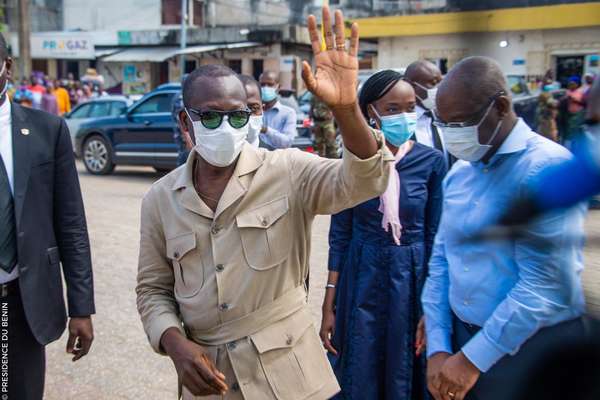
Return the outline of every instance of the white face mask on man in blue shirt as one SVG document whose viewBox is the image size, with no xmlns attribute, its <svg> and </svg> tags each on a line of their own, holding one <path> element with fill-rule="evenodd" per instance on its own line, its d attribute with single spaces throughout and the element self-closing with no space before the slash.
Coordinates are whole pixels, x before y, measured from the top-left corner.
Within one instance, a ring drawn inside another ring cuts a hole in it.
<svg viewBox="0 0 600 400">
<path fill-rule="evenodd" d="M 437 122 L 435 123 L 442 132 L 447 151 L 455 157 L 466 161 L 473 162 L 480 161 L 491 148 L 494 140 L 501 128 L 504 119 L 500 119 L 495 129 L 488 142 L 484 144 L 479 143 L 479 128 L 486 119 L 495 103 L 495 99 L 489 106 L 479 123 L 469 126 L 457 126 L 461 123 L 453 124 L 455 123 L 446 124 Z"/>
</svg>

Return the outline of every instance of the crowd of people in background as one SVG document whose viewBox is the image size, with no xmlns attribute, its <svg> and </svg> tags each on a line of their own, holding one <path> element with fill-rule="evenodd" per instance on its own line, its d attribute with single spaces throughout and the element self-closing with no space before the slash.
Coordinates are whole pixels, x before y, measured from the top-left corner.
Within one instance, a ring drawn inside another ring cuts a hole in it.
<svg viewBox="0 0 600 400">
<path fill-rule="evenodd" d="M 39 72 L 34 73 L 28 78 L 22 78 L 19 83 L 9 82 L 7 93 L 10 99 L 14 102 L 26 107 L 43 110 L 54 115 L 62 116 L 71 111 L 72 108 L 91 99 L 108 95 L 104 88 L 104 79 L 102 75 L 99 75 L 95 69 L 89 68 L 84 76 L 77 80 L 72 73 L 67 74 L 67 78 L 63 79 L 56 79 Z"/>
<path fill-rule="evenodd" d="M 537 131 L 542 135 L 569 148 L 572 146 L 572 138 L 581 132 L 584 120 L 584 114 L 591 87 L 596 77 L 593 73 L 586 73 L 583 77 L 577 76 L 571 76 L 568 81 L 566 92 L 560 92 L 561 86 L 559 82 L 555 81 L 552 71 L 548 71 L 540 84 L 541 90 L 538 99 L 538 106 L 536 112 Z"/>
</svg>

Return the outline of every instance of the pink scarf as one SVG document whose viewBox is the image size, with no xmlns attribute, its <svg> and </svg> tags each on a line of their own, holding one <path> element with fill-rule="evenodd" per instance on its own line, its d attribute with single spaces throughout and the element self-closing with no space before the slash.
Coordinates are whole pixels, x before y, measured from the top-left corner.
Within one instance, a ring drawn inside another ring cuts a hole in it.
<svg viewBox="0 0 600 400">
<path fill-rule="evenodd" d="M 399 216 L 400 190 L 400 178 L 396 166 L 403 158 L 414 146 L 414 141 L 407 141 L 399 147 L 395 157 L 395 162 L 390 164 L 390 176 L 387 189 L 380 197 L 380 204 L 379 211 L 383 213 L 382 226 L 385 231 L 389 232 L 388 224 L 391 228 L 392 234 L 396 245 L 400 245 L 400 242 L 402 227 Z"/>
</svg>

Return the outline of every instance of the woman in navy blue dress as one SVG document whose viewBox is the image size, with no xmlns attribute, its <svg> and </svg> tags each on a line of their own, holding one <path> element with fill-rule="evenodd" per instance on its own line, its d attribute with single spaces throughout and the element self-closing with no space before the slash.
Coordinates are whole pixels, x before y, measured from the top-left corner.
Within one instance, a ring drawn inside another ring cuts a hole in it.
<svg viewBox="0 0 600 400">
<path fill-rule="evenodd" d="M 441 183 L 446 172 L 445 162 L 441 152 L 409 140 L 413 136 L 416 124 L 415 95 L 412 87 L 401 79 L 401 75 L 393 71 L 382 71 L 369 79 L 362 88 L 359 101 L 363 113 L 373 126 L 383 131 L 388 146 L 396 158 L 387 192 L 383 195 L 333 216 L 330 229 L 329 278 L 324 301 L 321 335 L 342 390 L 334 399 L 373 400 L 408 400 L 428 398 L 426 386 L 424 359 L 417 355 L 415 335 L 421 315 L 420 295 L 427 273 L 427 264 L 440 218 L 442 203 Z"/>
</svg>

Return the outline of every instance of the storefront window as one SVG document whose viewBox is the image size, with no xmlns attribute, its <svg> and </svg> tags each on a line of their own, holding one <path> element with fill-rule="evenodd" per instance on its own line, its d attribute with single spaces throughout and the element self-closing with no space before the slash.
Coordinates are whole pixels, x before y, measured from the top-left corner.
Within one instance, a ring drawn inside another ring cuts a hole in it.
<svg viewBox="0 0 600 400">
<path fill-rule="evenodd" d="M 172 25 L 181 24 L 181 0 L 162 0 L 162 25 Z"/>
</svg>

